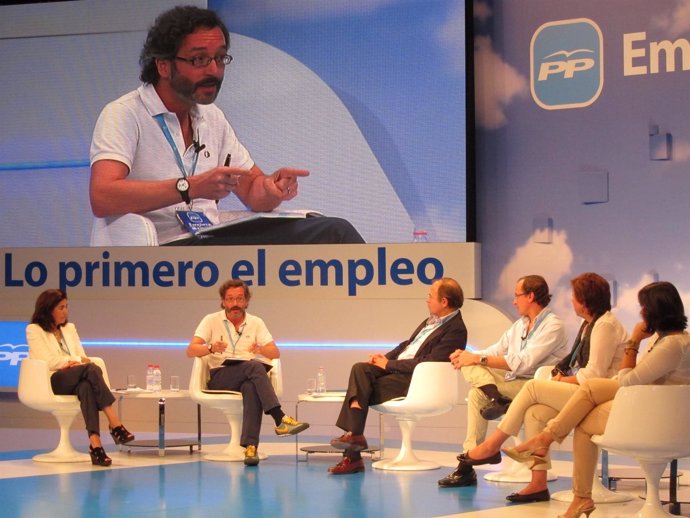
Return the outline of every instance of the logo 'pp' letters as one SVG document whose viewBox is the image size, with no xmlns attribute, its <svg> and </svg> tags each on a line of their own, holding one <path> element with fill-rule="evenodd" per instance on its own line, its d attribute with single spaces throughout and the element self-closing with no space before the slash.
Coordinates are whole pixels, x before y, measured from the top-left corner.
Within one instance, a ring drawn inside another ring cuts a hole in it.
<svg viewBox="0 0 690 518">
<path fill-rule="evenodd" d="M 532 38 L 530 53 L 531 77 L 531 92 L 536 103 L 543 108 L 550 110 L 587 107 L 595 101 L 602 91 L 604 80 L 603 53 L 603 37 L 600 29 L 596 23 L 588 19 L 581 18 L 546 23 L 537 29 Z"/>
</svg>

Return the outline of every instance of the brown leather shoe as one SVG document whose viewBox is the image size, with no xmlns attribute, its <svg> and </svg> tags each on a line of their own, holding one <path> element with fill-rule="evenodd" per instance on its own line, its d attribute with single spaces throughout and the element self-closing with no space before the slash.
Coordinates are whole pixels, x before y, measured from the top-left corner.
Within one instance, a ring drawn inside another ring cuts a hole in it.
<svg viewBox="0 0 690 518">
<path fill-rule="evenodd" d="M 330 441 L 331 446 L 337 449 L 343 450 L 347 450 L 355 452 L 363 451 L 368 449 L 368 445 L 364 435 L 354 435 L 350 432 L 347 432 L 341 436 Z"/>
<path fill-rule="evenodd" d="M 343 459 L 337 464 L 328 468 L 328 472 L 335 475 L 340 475 L 351 474 L 359 472 L 363 472 L 365 469 L 363 459 L 354 460 L 354 461 L 347 457 L 343 457 Z"/>
</svg>

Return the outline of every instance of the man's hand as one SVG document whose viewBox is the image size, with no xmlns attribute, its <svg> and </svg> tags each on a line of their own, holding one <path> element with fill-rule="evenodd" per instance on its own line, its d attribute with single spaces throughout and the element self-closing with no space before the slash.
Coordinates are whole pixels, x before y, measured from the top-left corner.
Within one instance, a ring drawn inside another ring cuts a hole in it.
<svg viewBox="0 0 690 518">
<path fill-rule="evenodd" d="M 385 370 L 388 362 L 388 358 L 381 354 L 372 354 L 374 355 L 369 355 L 368 359 L 368 363 L 372 364 L 380 368 Z"/>
<path fill-rule="evenodd" d="M 190 196 L 194 199 L 200 198 L 214 200 L 219 200 L 224 198 L 237 189 L 243 178 L 245 182 L 254 174 L 248 169 L 241 169 L 233 167 L 219 166 L 205 172 L 188 178 L 190 182 Z"/>
<path fill-rule="evenodd" d="M 476 354 L 467 351 L 461 350 L 457 350 L 450 355 L 450 360 L 452 364 L 456 369 L 460 369 L 462 367 L 472 365 L 478 365 L 479 363 L 480 356 Z"/>
<path fill-rule="evenodd" d="M 226 342 L 222 341 L 217 341 L 212 344 L 211 352 L 214 353 L 223 353 L 226 349 L 228 344 Z"/>
<path fill-rule="evenodd" d="M 282 201 L 287 201 L 296 197 L 298 193 L 298 177 L 305 177 L 310 175 L 309 171 L 300 169 L 290 168 L 280 168 L 271 175 L 265 178 L 265 190 L 272 196 Z"/>
</svg>

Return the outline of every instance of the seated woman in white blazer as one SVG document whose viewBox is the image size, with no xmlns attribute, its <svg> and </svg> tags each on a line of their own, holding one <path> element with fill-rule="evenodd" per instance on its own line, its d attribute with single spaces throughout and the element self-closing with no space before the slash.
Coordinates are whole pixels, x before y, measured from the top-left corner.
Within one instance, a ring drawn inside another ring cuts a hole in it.
<svg viewBox="0 0 690 518">
<path fill-rule="evenodd" d="M 130 443 L 135 438 L 122 424 L 112 406 L 115 399 L 105 381 L 101 369 L 88 358 L 82 346 L 74 324 L 68 322 L 68 305 L 66 293 L 58 289 L 48 289 L 40 294 L 36 301 L 35 308 L 30 324 L 26 328 L 27 343 L 29 347 L 29 357 L 46 361 L 51 372 L 51 385 L 55 395 L 76 395 L 79 399 L 89 439 L 92 464 L 102 466 L 109 466 L 112 461 L 105 452 L 100 439 L 99 410 L 104 412 L 109 422 L 111 435 L 116 444 Z"/>
</svg>

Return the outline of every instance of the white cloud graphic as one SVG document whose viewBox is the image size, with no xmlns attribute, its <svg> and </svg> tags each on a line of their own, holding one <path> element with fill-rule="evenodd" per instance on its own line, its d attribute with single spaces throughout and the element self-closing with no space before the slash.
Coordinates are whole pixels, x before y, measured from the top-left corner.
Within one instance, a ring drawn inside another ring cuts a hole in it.
<svg viewBox="0 0 690 518">
<path fill-rule="evenodd" d="M 551 244 L 535 243 L 532 236 L 521 246 L 517 248 L 513 256 L 508 262 L 500 274 L 498 286 L 493 298 L 500 301 L 512 300 L 516 279 L 529 274 L 537 274 L 543 276 L 549 285 L 551 291 L 554 292 L 554 288 L 564 278 L 569 279 L 573 260 L 573 254 L 567 241 L 567 234 L 565 230 L 558 231 L 554 230 Z"/>
<path fill-rule="evenodd" d="M 454 4 L 450 10 L 443 24 L 441 24 L 436 32 L 436 37 L 441 44 L 446 49 L 450 62 L 452 72 L 461 76 L 465 76 L 465 16 L 463 4 L 459 2 Z"/>
<path fill-rule="evenodd" d="M 493 49 L 491 39 L 486 36 L 477 36 L 475 40 L 474 52 L 475 66 L 475 100 L 477 123 L 482 127 L 488 129 L 496 129 L 506 124 L 507 120 L 504 110 L 514 99 L 528 96 L 528 81 L 514 68 L 503 60 Z"/>
<path fill-rule="evenodd" d="M 673 38 L 690 31 L 690 0 L 679 0 L 674 9 L 661 14 L 652 19 L 652 26 L 666 32 Z"/>
</svg>

